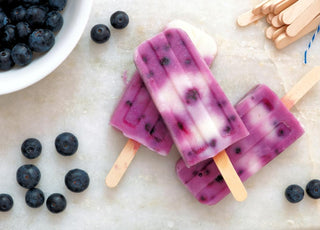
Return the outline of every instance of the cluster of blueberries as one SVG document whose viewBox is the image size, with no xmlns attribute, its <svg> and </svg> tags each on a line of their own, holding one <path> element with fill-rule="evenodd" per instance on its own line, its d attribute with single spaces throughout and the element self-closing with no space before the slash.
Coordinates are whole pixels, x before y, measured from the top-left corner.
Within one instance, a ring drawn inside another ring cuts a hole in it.
<svg viewBox="0 0 320 230">
<path fill-rule="evenodd" d="M 91 38 L 94 42 L 99 43 L 103 43 L 109 40 L 109 39 L 111 35 L 110 29 L 105 25 L 103 24 L 96 24 L 98 25 L 93 26 L 91 30 Z M 125 12 L 121 11 L 117 11 L 111 15 L 110 19 L 110 23 L 114 29 L 124 29 L 129 23 L 129 18 L 127 14 Z"/>
<path fill-rule="evenodd" d="M 285 195 L 288 201 L 292 203 L 297 203 L 301 201 L 304 197 L 304 191 L 301 186 L 294 184 L 289 186 L 288 186 L 285 191 Z M 306 186 L 306 192 L 311 198 L 316 199 L 320 199 L 320 180 L 314 179 L 310 181 L 309 181 L 307 185 Z"/>
<path fill-rule="evenodd" d="M 19 185 L 29 190 L 25 194 L 25 201 L 27 205 L 33 208 L 38 208 L 44 203 L 45 199 L 44 193 L 40 189 L 36 187 L 40 180 L 41 176 L 40 170 L 34 164 L 26 164 L 19 167 L 16 174 L 16 178 Z M 84 191 L 89 185 L 90 180 L 88 174 L 83 170 L 75 168 L 77 169 L 70 170 L 65 176 L 65 184 L 70 191 L 78 193 Z M 55 145 L 57 152 L 64 156 L 71 156 L 78 150 L 78 139 L 71 133 L 66 132 L 56 136 Z M 35 159 L 41 154 L 42 146 L 38 139 L 30 138 L 23 142 L 21 149 L 22 154 L 29 159 Z M 53 193 L 47 198 L 46 205 L 49 211 L 56 213 L 62 212 L 66 207 L 67 203 L 66 199 L 61 193 Z M 11 195 L 2 193 L 4 194 L 0 194 L 0 211 L 9 211 L 13 206 L 13 200 Z"/>
<path fill-rule="evenodd" d="M 33 52 L 42 53 L 46 52 L 54 46 L 55 42 L 55 33 L 61 29 L 63 25 L 63 18 L 60 12 L 66 7 L 67 0 L 0 0 L 0 70 L 10 70 L 14 65 L 21 66 L 29 65 L 33 58 Z"/>
</svg>

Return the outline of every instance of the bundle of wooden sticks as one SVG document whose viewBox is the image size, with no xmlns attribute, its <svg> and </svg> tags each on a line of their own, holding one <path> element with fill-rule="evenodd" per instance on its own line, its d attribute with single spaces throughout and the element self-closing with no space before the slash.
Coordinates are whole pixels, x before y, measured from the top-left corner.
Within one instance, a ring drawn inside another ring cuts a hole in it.
<svg viewBox="0 0 320 230">
<path fill-rule="evenodd" d="M 269 27 L 264 31 L 267 38 L 273 41 L 278 49 L 284 48 L 311 32 L 317 29 L 320 23 L 320 0 L 266 0 L 256 6 L 251 10 L 239 16 L 238 21 L 237 20 L 239 26 L 246 26 L 260 19 L 265 17 Z"/>
</svg>

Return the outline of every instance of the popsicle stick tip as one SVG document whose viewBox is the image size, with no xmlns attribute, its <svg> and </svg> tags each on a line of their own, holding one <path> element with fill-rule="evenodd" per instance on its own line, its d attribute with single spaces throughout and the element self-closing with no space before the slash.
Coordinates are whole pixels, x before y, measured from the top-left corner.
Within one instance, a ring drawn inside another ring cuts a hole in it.
<svg viewBox="0 0 320 230">
<path fill-rule="evenodd" d="M 111 188 L 115 188 L 118 184 L 119 183 L 113 180 L 109 177 L 107 175 L 105 182 L 107 186 L 107 187 Z"/>
<path fill-rule="evenodd" d="M 239 202 L 242 202 L 246 200 L 247 198 L 247 191 L 245 190 L 240 193 L 236 193 L 239 195 L 235 196 L 234 195 L 234 199 Z"/>
<path fill-rule="evenodd" d="M 253 11 L 249 11 L 247 12 L 246 12 L 240 15 L 237 20 L 237 23 L 240 27 L 244 27 L 249 25 L 257 21 L 265 16 L 266 15 L 260 14 L 256 15 L 251 12 Z"/>
<path fill-rule="evenodd" d="M 113 188 L 117 186 L 126 171 L 133 159 L 141 144 L 131 139 L 129 139 L 125 146 L 119 155 L 116 161 L 111 169 L 108 174 L 105 181 L 107 186 L 111 188 Z"/>
<path fill-rule="evenodd" d="M 302 77 L 300 81 L 293 86 L 292 88 L 281 100 L 285 106 L 289 109 L 297 103 L 312 87 L 320 81 L 320 66 L 316 66 L 310 71 Z"/>
</svg>

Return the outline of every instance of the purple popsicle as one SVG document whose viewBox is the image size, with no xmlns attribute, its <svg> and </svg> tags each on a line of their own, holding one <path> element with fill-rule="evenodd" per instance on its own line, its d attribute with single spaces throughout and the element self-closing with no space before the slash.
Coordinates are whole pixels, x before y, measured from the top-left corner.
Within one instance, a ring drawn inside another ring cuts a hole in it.
<svg viewBox="0 0 320 230">
<path fill-rule="evenodd" d="M 173 142 L 170 135 L 145 86 L 137 70 L 131 79 L 120 100 L 111 118 L 110 124 L 121 131 L 127 137 L 136 141 L 154 151 L 162 155 L 167 155 L 172 147 Z M 212 63 L 217 53 L 217 47 L 214 39 L 204 32 L 185 22 L 180 20 L 174 20 L 167 25 L 167 27 L 174 28 L 181 28 L 187 32 L 199 51 L 201 56 L 206 62 L 209 67 Z"/>
<path fill-rule="evenodd" d="M 250 135 L 227 148 L 226 150 L 234 167 L 243 182 L 258 171 L 282 152 L 303 134 L 304 131 L 299 122 L 280 100 L 274 92 L 264 85 L 258 85 L 247 94 L 235 107 L 239 115 L 249 130 Z M 215 204 L 225 197 L 230 192 L 224 180 L 216 166 L 212 160 L 206 160 L 188 169 L 181 158 L 176 165 L 176 171 L 179 178 L 192 194 L 202 203 L 209 205 Z"/>
<path fill-rule="evenodd" d="M 135 55 L 135 63 L 148 90 L 156 106 L 168 128 L 174 141 L 186 164 L 189 167 L 209 158 L 213 157 L 230 145 L 248 135 L 248 132 L 242 121 L 201 57 L 188 36 L 184 31 L 177 29 L 168 29 L 149 40 L 141 44 L 137 49 Z"/>
</svg>

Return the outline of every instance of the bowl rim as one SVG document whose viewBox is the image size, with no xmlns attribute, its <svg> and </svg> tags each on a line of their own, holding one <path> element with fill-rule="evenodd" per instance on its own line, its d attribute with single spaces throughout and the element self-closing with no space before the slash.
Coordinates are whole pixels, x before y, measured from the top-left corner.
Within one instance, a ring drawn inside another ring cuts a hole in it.
<svg viewBox="0 0 320 230">
<path fill-rule="evenodd" d="M 59 58 L 52 58 L 57 55 L 53 53 L 58 50 L 55 48 L 56 44 L 51 50 L 46 53 L 42 54 L 42 56 L 32 62 L 37 62 L 42 67 L 37 70 L 35 75 L 34 73 L 35 69 L 35 65 L 30 65 L 20 68 L 13 69 L 2 73 L 10 73 L 9 76 L 2 76 L 0 71 L 0 77 L 7 78 L 9 82 L 8 84 L 0 85 L 0 95 L 12 93 L 21 90 L 30 86 L 38 82 L 46 77 L 58 67 L 62 64 L 71 53 L 78 43 L 85 29 L 90 17 L 91 9 L 93 4 L 93 0 L 69 0 L 69 2 L 77 3 L 81 3 L 79 7 L 81 14 L 77 13 L 77 20 L 73 20 L 77 23 L 73 24 L 74 29 L 69 33 L 73 33 L 69 40 L 59 47 Z M 22 80 L 20 81 L 15 81 L 8 78 L 12 77 L 18 74 L 23 75 L 23 79 L 14 79 L 17 80 Z M 50 59 L 50 63 L 47 62 L 46 57 L 47 55 Z M 57 38 L 58 36 L 61 31 L 57 33 Z M 45 64 L 45 68 L 41 68 L 44 66 Z"/>
</svg>

